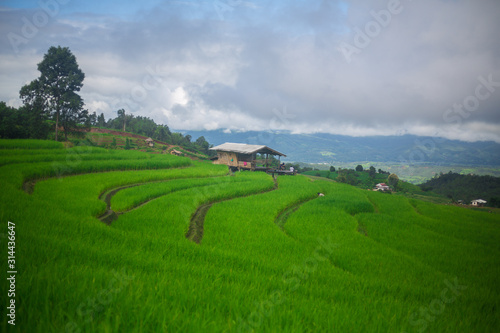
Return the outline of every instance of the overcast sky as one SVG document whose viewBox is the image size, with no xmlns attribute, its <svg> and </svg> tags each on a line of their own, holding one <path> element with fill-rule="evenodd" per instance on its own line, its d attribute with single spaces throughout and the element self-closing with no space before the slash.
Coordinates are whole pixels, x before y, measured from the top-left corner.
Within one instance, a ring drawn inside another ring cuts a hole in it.
<svg viewBox="0 0 500 333">
<path fill-rule="evenodd" d="M 373 135 L 410 134 L 438 136 L 469 141 L 486 140 L 500 141 L 500 0 L 447 0 L 265 1 L 219 0 L 197 1 L 182 0 L 176 1 L 103 1 L 50 0 L 32 1 L 0 1 L 0 99 L 13 106 L 20 106 L 18 93 L 21 86 L 38 77 L 37 65 L 51 46 L 69 46 L 86 76 L 81 94 L 89 110 L 113 118 L 120 107 L 135 115 L 147 116 L 176 130 L 288 130 L 298 133 L 322 132 L 351 135 Z"/>
</svg>

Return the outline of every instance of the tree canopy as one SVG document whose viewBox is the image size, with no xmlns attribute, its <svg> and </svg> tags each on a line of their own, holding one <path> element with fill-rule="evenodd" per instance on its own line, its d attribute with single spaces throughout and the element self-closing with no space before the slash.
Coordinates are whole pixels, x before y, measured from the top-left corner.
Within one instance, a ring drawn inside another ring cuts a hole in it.
<svg viewBox="0 0 500 333">
<path fill-rule="evenodd" d="M 451 198 L 456 201 L 462 200 L 468 203 L 475 199 L 483 199 L 487 201 L 489 206 L 500 206 L 499 202 L 500 196 L 500 178 L 487 175 L 482 176 L 478 175 L 466 175 L 450 172 L 449 173 L 438 175 L 419 186 L 425 191 L 432 191 Z"/>
<path fill-rule="evenodd" d="M 40 72 L 40 77 L 34 80 L 20 89 L 20 97 L 23 101 L 26 107 L 41 118 L 51 116 L 55 121 L 55 139 L 58 140 L 59 127 L 62 126 L 64 130 L 65 138 L 80 125 L 88 124 L 88 111 L 83 109 L 84 103 L 82 99 L 77 93 L 82 88 L 85 75 L 79 67 L 77 63 L 76 58 L 71 52 L 68 47 L 56 47 L 52 46 L 44 56 L 43 60 L 37 65 Z"/>
<path fill-rule="evenodd" d="M 387 181 L 388 185 L 394 188 L 396 188 L 398 184 L 399 180 L 399 177 L 395 174 L 393 173 L 388 176 Z"/>
</svg>

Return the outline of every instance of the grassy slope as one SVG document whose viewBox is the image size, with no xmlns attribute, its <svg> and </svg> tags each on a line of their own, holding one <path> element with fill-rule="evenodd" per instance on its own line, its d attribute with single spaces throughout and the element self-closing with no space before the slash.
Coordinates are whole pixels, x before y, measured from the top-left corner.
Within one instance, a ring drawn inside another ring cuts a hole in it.
<svg viewBox="0 0 500 333">
<path fill-rule="evenodd" d="M 362 190 L 347 185 L 301 177 L 279 177 L 276 191 L 271 177 L 261 173 L 243 173 L 227 178 L 225 168 L 171 156 L 131 155 L 131 160 L 110 151 L 108 161 L 104 150 L 79 152 L 80 161 L 58 159 L 56 165 L 70 166 L 66 175 L 37 182 L 32 195 L 21 190 L 24 179 L 36 176 L 56 176 L 58 170 L 29 150 L 21 154 L 26 160 L 13 159 L 1 167 L 1 234 L 7 231 L 6 221 L 16 222 L 16 263 L 19 272 L 16 283 L 17 325 L 9 330 L 39 332 L 148 331 L 362 331 L 417 332 L 421 331 L 454 332 L 499 331 L 500 288 L 497 281 L 500 270 L 500 215 L 479 212 Z M 123 190 L 113 198 L 112 204 L 125 209 L 151 199 L 148 203 L 119 217 L 110 227 L 94 218 L 106 208 L 98 198 L 100 194 L 115 187 L 143 182 L 155 182 Z M 205 217 L 205 236 L 199 246 L 184 237 L 191 216 L 200 204 L 232 197 L 239 197 L 214 204 Z M 281 211 L 300 204 L 280 228 L 275 222 Z M 10 158 L 16 155 L 11 144 L 0 155 Z M 126 170 L 70 176 L 88 171 L 117 169 Z M 130 170 L 134 162 L 156 170 Z M 6 239 L 2 238 L 1 257 L 6 258 Z M 73 156 L 72 150 L 59 149 L 62 155 Z M 6 295 L 6 284 L 2 282 L 0 293 Z M 7 329 L 5 314 L 0 327 Z M 39 163 L 25 163 L 34 157 Z M 326 197 L 315 197 L 320 190 Z M 5 269 L 0 278 L 5 282 Z"/>
<path fill-rule="evenodd" d="M 119 130 L 98 129 L 102 131 L 108 131 L 111 133 L 92 132 L 86 133 L 85 138 L 87 140 L 78 139 L 74 139 L 74 142 L 85 143 L 105 148 L 125 149 L 127 137 L 129 140 L 130 150 L 139 150 L 154 153 L 162 153 L 165 151 L 169 154 L 173 149 L 180 151 L 185 156 L 201 160 L 208 160 L 207 156 L 201 153 L 197 153 L 189 150 L 181 146 L 155 142 L 153 147 L 151 147 L 145 142 L 146 136 L 139 135 L 127 132 L 123 132 Z M 113 140 L 115 141 L 117 147 L 113 147 Z"/>
<path fill-rule="evenodd" d="M 407 197 L 440 204 L 449 203 L 451 200 L 439 194 L 429 191 L 425 192 L 419 187 L 413 184 L 401 180 L 398 184 L 397 192 L 394 192 L 398 195 L 402 195 Z M 388 174 L 379 174 L 378 172 L 372 180 L 367 172 L 357 172 L 356 176 L 359 184 L 355 186 L 365 189 L 372 189 L 376 183 L 387 182 Z M 338 172 L 331 172 L 323 170 L 317 171 L 310 171 L 303 173 L 313 179 L 320 177 L 330 180 L 334 180 L 338 177 Z"/>
</svg>

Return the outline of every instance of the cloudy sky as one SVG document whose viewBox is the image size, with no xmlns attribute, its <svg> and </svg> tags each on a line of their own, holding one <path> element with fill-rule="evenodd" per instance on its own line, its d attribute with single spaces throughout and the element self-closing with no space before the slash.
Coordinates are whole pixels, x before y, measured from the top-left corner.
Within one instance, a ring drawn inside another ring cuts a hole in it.
<svg viewBox="0 0 500 333">
<path fill-rule="evenodd" d="M 18 92 L 21 86 L 38 77 L 37 65 L 50 46 L 69 46 L 86 76 L 81 94 L 90 112 L 105 113 L 106 118 L 115 117 L 117 109 L 124 108 L 126 112 L 149 117 L 176 130 L 289 130 L 296 133 L 322 132 L 351 135 L 373 135 L 412 134 L 438 136 L 469 141 L 486 140 L 500 141 L 500 0 L 403 0 L 309 1 L 253 0 L 161 1 L 157 0 L 119 1 L 36 0 L 32 1 L 7 0 L 0 3 L 0 99 L 13 106 L 19 106 Z"/>
</svg>

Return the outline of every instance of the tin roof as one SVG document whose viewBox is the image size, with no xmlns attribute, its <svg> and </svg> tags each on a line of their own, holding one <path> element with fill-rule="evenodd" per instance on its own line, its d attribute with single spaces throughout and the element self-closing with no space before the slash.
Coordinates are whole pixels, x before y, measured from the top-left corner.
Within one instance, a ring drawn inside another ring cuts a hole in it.
<svg viewBox="0 0 500 333">
<path fill-rule="evenodd" d="M 286 156 L 286 155 L 279 152 L 264 145 L 255 145 L 236 143 L 230 143 L 226 142 L 226 143 L 220 145 L 209 149 L 211 150 L 229 152 L 239 153 L 243 154 L 264 153 L 275 155 Z"/>
</svg>

